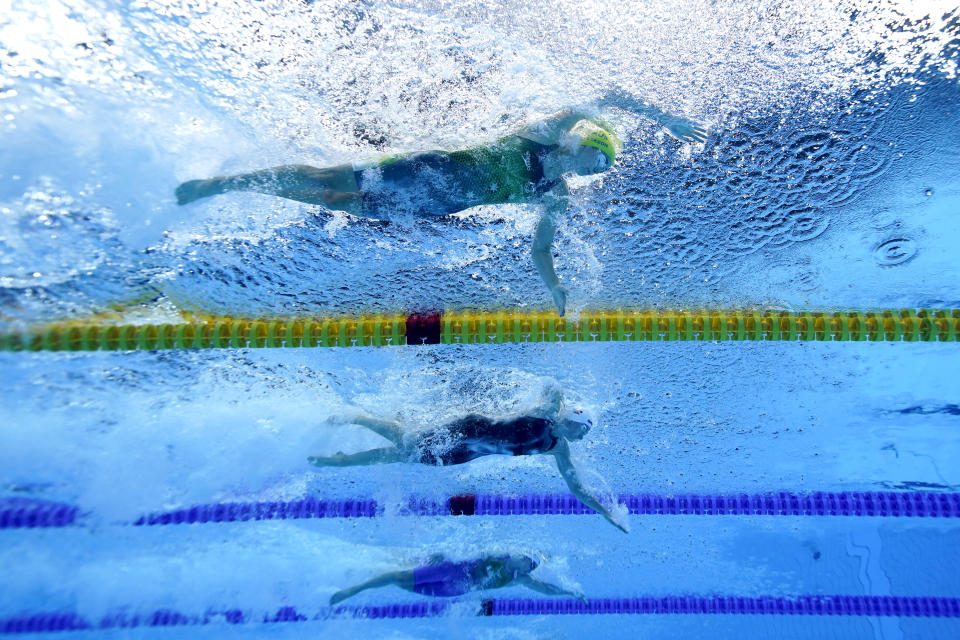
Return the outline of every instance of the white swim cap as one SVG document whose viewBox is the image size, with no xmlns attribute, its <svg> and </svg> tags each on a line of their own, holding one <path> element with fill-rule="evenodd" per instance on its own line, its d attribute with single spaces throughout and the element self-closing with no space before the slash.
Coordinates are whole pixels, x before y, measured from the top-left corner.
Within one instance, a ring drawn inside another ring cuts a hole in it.
<svg viewBox="0 0 960 640">
<path fill-rule="evenodd" d="M 575 406 L 563 412 L 562 419 L 584 425 L 589 429 L 594 426 L 594 422 L 592 416 L 581 407 Z"/>
</svg>

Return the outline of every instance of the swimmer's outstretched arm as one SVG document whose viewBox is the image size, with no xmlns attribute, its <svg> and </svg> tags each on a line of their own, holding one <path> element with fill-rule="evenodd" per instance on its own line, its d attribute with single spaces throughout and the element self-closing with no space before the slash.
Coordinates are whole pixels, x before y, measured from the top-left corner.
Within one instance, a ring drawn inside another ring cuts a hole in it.
<svg viewBox="0 0 960 640">
<path fill-rule="evenodd" d="M 613 106 L 648 117 L 664 127 L 671 136 L 682 142 L 696 142 L 701 143 L 705 141 L 708 133 L 705 127 L 689 119 L 667 113 L 638 97 L 619 89 L 613 89 L 597 102 L 599 108 Z"/>
<path fill-rule="evenodd" d="M 520 575 L 513 582 L 531 589 L 540 593 L 548 595 L 568 595 L 576 598 L 587 605 L 588 601 L 583 593 L 564 589 L 562 587 L 534 579 L 527 575 Z"/>
<path fill-rule="evenodd" d="M 568 108 L 560 111 L 544 119 L 532 123 L 517 131 L 515 135 L 546 145 L 554 145 L 559 144 L 564 135 L 568 133 L 579 120 L 594 118 L 599 115 L 598 109 L 591 110 L 580 108 Z"/>
<path fill-rule="evenodd" d="M 532 248 L 532 258 L 538 273 L 550 292 L 561 317 L 565 314 L 567 290 L 561 285 L 555 270 L 551 249 L 556 229 L 556 218 L 566 211 L 568 192 L 565 185 L 562 181 L 542 198 L 544 210 L 536 229 Z"/>
<path fill-rule="evenodd" d="M 638 97 L 619 89 L 613 89 L 599 99 L 592 107 L 570 108 L 562 110 L 551 116 L 531 124 L 518 131 L 516 135 L 547 145 L 554 145 L 559 143 L 564 135 L 580 120 L 596 118 L 604 108 L 615 107 L 645 116 L 664 126 L 670 135 L 682 142 L 705 142 L 708 131 L 704 126 L 686 118 L 667 113 Z"/>
<path fill-rule="evenodd" d="M 630 531 L 615 520 L 611 512 L 594 496 L 584 487 L 570 456 L 569 447 L 566 440 L 561 438 L 556 447 L 549 452 L 555 456 L 560 473 L 571 491 L 579 500 L 602 515 L 613 525 L 625 533 Z"/>
</svg>

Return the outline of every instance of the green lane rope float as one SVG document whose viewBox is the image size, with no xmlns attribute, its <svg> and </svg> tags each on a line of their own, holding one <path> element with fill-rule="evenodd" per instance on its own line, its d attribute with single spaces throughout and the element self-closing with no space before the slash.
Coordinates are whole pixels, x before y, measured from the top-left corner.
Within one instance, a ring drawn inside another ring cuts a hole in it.
<svg viewBox="0 0 960 640">
<path fill-rule="evenodd" d="M 679 341 L 826 341 L 957 342 L 960 335 L 960 309 L 883 309 L 836 311 L 706 310 L 700 311 L 623 310 L 583 312 L 576 317 L 560 317 L 553 313 L 509 311 L 487 312 L 452 312 L 405 315 L 379 315 L 352 317 L 305 317 L 270 319 L 247 319 L 228 317 L 186 317 L 181 323 L 139 324 L 108 323 L 103 321 L 66 321 L 25 329 L 0 331 L 0 351 L 116 351 L 141 350 L 385 346 L 433 344 L 473 344 L 542 342 Z"/>
</svg>

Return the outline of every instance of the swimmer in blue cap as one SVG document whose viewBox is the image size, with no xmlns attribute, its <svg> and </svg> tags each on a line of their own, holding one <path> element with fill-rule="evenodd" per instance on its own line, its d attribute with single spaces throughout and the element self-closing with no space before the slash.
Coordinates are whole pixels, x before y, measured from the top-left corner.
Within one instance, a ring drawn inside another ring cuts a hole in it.
<svg viewBox="0 0 960 640">
<path fill-rule="evenodd" d="M 404 215 L 427 218 L 448 215 L 480 205 L 512 203 L 540 203 L 543 211 L 533 241 L 532 258 L 538 272 L 550 292 L 561 317 L 565 312 L 567 292 L 556 275 L 551 249 L 558 217 L 567 209 L 569 192 L 563 176 L 574 174 L 583 176 L 602 173 L 614 166 L 621 144 L 612 127 L 594 115 L 599 108 L 614 106 L 649 117 L 662 124 L 671 135 L 682 142 L 704 142 L 707 130 L 691 121 L 665 113 L 620 91 L 611 92 L 590 109 L 567 109 L 489 144 L 456 151 L 439 150 L 392 155 L 365 162 L 318 168 L 305 165 L 286 165 L 244 174 L 185 182 L 176 189 L 177 202 L 181 205 L 228 191 L 249 191 L 265 193 L 375 219 L 389 219 Z"/>
<path fill-rule="evenodd" d="M 547 595 L 570 595 L 586 603 L 585 596 L 533 578 L 529 575 L 539 564 L 526 555 L 490 555 L 472 560 L 457 562 L 450 561 L 439 555 L 435 555 L 424 565 L 411 570 L 404 570 L 386 573 L 349 588 L 337 592 L 330 599 L 330 604 L 335 605 L 365 590 L 393 585 L 418 594 L 436 597 L 454 597 L 476 590 L 496 589 L 511 586 L 523 586 Z"/>
<path fill-rule="evenodd" d="M 421 431 L 406 430 L 399 422 L 377 418 L 360 411 L 351 415 L 338 417 L 328 422 L 339 424 L 355 424 L 369 429 L 392 442 L 393 446 L 349 454 L 339 453 L 327 457 L 311 456 L 307 460 L 317 467 L 362 466 L 401 462 L 411 462 L 436 466 L 459 465 L 486 455 L 508 455 L 512 456 L 546 454 L 554 457 L 562 477 L 571 491 L 581 502 L 602 515 L 612 524 L 625 533 L 629 531 L 626 524 L 617 521 L 613 514 L 583 483 L 572 460 L 568 441 L 580 441 L 593 426 L 593 419 L 581 408 L 564 408 L 562 393 L 558 387 L 550 386 L 546 391 L 546 403 L 524 415 L 498 420 L 479 415 L 471 414 L 440 427 Z"/>
</svg>

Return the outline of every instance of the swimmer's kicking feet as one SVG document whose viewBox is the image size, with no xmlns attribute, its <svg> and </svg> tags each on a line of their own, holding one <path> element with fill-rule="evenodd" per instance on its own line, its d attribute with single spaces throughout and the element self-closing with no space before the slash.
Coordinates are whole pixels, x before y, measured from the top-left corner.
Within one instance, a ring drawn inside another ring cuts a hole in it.
<svg viewBox="0 0 960 640">
<path fill-rule="evenodd" d="M 569 191 L 564 177 L 574 174 L 585 176 L 605 172 L 614 166 L 621 144 L 612 127 L 596 115 L 604 107 L 614 107 L 649 117 L 663 126 L 671 136 L 682 142 L 705 142 L 708 131 L 690 120 L 665 113 L 622 91 L 611 91 L 590 108 L 567 109 L 494 142 L 458 151 L 431 151 L 393 155 L 368 162 L 321 168 L 304 165 L 286 165 L 239 175 L 184 182 L 176 190 L 177 203 L 182 205 L 203 198 L 232 191 L 250 191 L 274 195 L 374 219 L 389 219 L 405 215 L 426 218 L 440 217 L 481 205 L 512 203 L 539 203 L 541 214 L 532 246 L 532 259 L 561 316 L 565 313 L 567 293 L 556 274 L 551 247 L 558 221 L 569 207 Z"/>
<path fill-rule="evenodd" d="M 571 458 L 568 441 L 581 440 L 593 426 L 592 420 L 579 409 L 565 409 L 561 390 L 554 385 L 547 389 L 545 403 L 519 417 L 496 420 L 481 415 L 468 415 L 439 428 L 416 432 L 406 429 L 397 422 L 373 417 L 362 412 L 336 419 L 337 423 L 363 426 L 391 441 L 393 446 L 349 454 L 338 453 L 328 457 L 311 456 L 307 459 L 313 465 L 323 467 L 363 466 L 388 463 L 409 462 L 438 466 L 462 464 L 486 455 L 553 455 L 562 477 L 571 491 L 581 502 L 602 515 L 612 524 L 625 533 L 629 531 L 627 525 L 618 521 L 608 507 L 602 504 L 584 484 Z"/>
<path fill-rule="evenodd" d="M 539 565 L 536 561 L 524 555 L 488 555 L 477 559 L 459 562 L 453 562 L 435 554 L 426 565 L 410 570 L 404 570 L 386 573 L 336 593 L 330 599 L 330 604 L 335 605 L 365 590 L 393 585 L 418 594 L 437 597 L 451 597 L 465 594 L 471 591 L 501 588 L 509 586 L 523 586 L 547 595 L 570 595 L 586 603 L 587 599 L 583 595 L 530 577 L 530 573 Z"/>
</svg>

